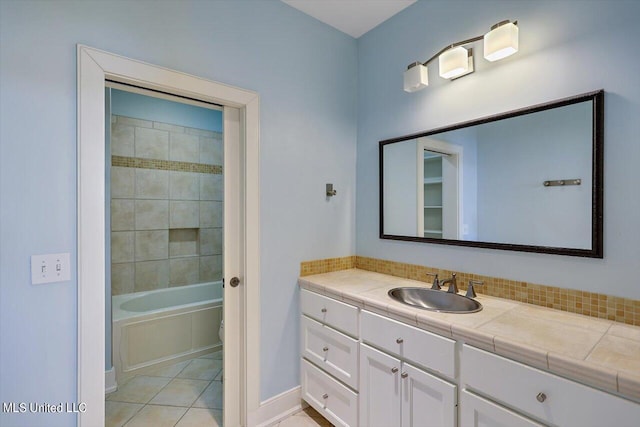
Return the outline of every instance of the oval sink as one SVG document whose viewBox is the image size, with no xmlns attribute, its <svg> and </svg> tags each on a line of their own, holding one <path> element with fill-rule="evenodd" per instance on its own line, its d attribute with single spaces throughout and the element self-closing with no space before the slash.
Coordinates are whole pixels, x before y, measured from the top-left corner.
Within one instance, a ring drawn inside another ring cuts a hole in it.
<svg viewBox="0 0 640 427">
<path fill-rule="evenodd" d="M 418 287 L 401 287 L 392 289 L 387 294 L 395 300 L 414 307 L 432 311 L 447 313 L 472 313 L 482 311 L 482 306 L 478 301 L 462 295 L 424 288 Z"/>
</svg>

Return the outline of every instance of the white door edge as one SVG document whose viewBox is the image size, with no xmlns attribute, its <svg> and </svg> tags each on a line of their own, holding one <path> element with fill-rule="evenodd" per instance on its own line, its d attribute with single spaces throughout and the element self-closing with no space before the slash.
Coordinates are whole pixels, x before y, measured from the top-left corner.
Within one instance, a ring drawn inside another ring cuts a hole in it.
<svg viewBox="0 0 640 427">
<path fill-rule="evenodd" d="M 260 317 L 259 246 L 259 97 L 257 93 L 127 58 L 79 44 L 77 50 L 77 204 L 77 290 L 78 294 L 77 383 L 77 401 L 86 404 L 87 411 L 78 413 L 78 427 L 104 425 L 105 315 L 105 223 L 104 200 L 105 191 L 104 108 L 104 91 L 106 79 L 202 100 L 239 109 L 241 147 L 244 154 L 244 196 L 242 202 L 246 210 L 239 220 L 243 222 L 244 263 L 241 267 L 244 278 L 236 312 L 241 318 L 228 324 L 244 325 L 245 338 L 239 347 L 246 357 L 241 357 L 236 366 L 244 373 L 238 379 L 239 384 L 237 408 L 225 411 L 225 425 L 243 425 L 247 412 L 256 410 L 260 406 L 259 321 Z"/>
</svg>

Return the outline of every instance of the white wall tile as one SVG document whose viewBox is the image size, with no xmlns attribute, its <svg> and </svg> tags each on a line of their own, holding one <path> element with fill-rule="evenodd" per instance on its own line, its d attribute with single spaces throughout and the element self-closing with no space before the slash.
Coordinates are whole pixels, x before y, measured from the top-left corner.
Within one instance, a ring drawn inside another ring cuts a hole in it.
<svg viewBox="0 0 640 427">
<path fill-rule="evenodd" d="M 111 271 L 111 289 L 112 295 L 119 295 L 134 292 L 134 263 L 118 263 L 116 264 L 112 264 Z"/>
<path fill-rule="evenodd" d="M 170 217 L 169 224 L 170 228 L 199 228 L 199 202 L 195 201 L 170 201 Z"/>
<path fill-rule="evenodd" d="M 111 231 L 123 231 L 134 230 L 134 200 L 130 199 L 111 199 Z"/>
<path fill-rule="evenodd" d="M 223 175 L 219 174 L 199 174 L 200 184 L 200 200 L 212 200 L 219 201 L 223 200 L 224 185 L 223 180 Z"/>
<path fill-rule="evenodd" d="M 156 129 L 163 130 L 176 133 L 184 133 L 186 129 L 182 126 L 160 122 L 153 122 L 153 128 Z"/>
<path fill-rule="evenodd" d="M 119 167 L 111 167 L 111 184 L 110 189 L 112 198 L 133 198 L 135 193 L 135 170 L 131 168 Z"/>
<path fill-rule="evenodd" d="M 200 227 L 223 227 L 223 207 L 222 202 L 212 201 L 200 201 Z"/>
<path fill-rule="evenodd" d="M 222 255 L 216 255 L 214 256 L 200 256 L 200 280 L 201 282 L 222 280 Z"/>
<path fill-rule="evenodd" d="M 170 171 L 170 198 L 173 200 L 198 200 L 200 191 L 199 188 L 199 174 L 197 173 L 186 172 Z"/>
<path fill-rule="evenodd" d="M 216 138 L 200 137 L 200 163 L 208 164 L 213 165 L 223 165 L 223 143 L 221 138 Z"/>
<path fill-rule="evenodd" d="M 200 228 L 200 255 L 215 255 L 222 254 L 222 228 Z"/>
<path fill-rule="evenodd" d="M 110 143 L 111 149 L 111 155 L 132 157 L 134 154 L 134 127 L 132 126 L 117 124 L 113 124 L 111 131 L 111 139 Z"/>
<path fill-rule="evenodd" d="M 136 198 L 143 199 L 168 199 L 169 189 L 169 171 L 164 170 L 144 169 L 130 169 L 135 171 L 135 176 L 136 180 L 135 187 L 135 192 Z"/>
<path fill-rule="evenodd" d="M 216 136 L 216 134 L 220 134 L 221 133 L 202 129 L 190 128 L 186 127 L 185 130 L 186 133 L 192 135 L 207 137 L 212 138 Z"/>
<path fill-rule="evenodd" d="M 199 160 L 199 140 L 197 136 L 180 133 L 172 133 L 170 135 L 170 160 L 178 161 L 191 162 L 197 163 Z"/>
<path fill-rule="evenodd" d="M 169 151 L 169 133 L 161 130 L 136 127 L 135 130 L 135 157 L 141 158 L 167 160 Z"/>
<path fill-rule="evenodd" d="M 191 257 L 187 258 L 180 258 L 170 259 L 170 286 L 175 286 L 193 284 L 199 282 L 199 257 Z"/>
<path fill-rule="evenodd" d="M 135 291 L 138 292 L 148 290 L 159 289 L 168 287 L 169 283 L 169 264 L 168 260 L 159 260 L 155 261 L 135 262 Z"/>
<path fill-rule="evenodd" d="M 134 261 L 134 232 L 128 231 L 111 232 L 111 257 L 112 263 L 122 263 Z"/>
<path fill-rule="evenodd" d="M 135 261 L 159 260 L 168 258 L 168 230 L 154 230 L 150 231 L 135 231 Z"/>
<path fill-rule="evenodd" d="M 152 128 L 153 124 L 153 122 L 146 120 L 139 119 L 123 116 L 117 116 L 117 122 L 118 124 L 135 126 L 135 127 L 139 127 Z"/>
<path fill-rule="evenodd" d="M 169 202 L 166 200 L 135 200 L 135 230 L 150 230 L 167 229 L 169 222 Z"/>
</svg>

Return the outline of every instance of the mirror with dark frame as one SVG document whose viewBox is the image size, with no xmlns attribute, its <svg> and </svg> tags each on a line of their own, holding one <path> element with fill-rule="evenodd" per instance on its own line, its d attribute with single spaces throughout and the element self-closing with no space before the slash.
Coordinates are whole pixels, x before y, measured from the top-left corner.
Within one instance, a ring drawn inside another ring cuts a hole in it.
<svg viewBox="0 0 640 427">
<path fill-rule="evenodd" d="M 380 238 L 399 240 L 599 258 L 603 258 L 603 123 L 604 91 L 600 90 L 560 100 L 411 135 L 379 141 L 380 179 Z"/>
</svg>

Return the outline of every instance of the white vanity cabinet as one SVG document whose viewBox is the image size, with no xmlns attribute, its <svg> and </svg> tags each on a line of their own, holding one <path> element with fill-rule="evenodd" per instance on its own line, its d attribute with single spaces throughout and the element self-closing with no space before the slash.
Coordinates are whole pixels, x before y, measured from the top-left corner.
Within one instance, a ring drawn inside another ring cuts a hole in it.
<svg viewBox="0 0 640 427">
<path fill-rule="evenodd" d="M 465 427 L 537 427 L 544 426 L 577 427 L 634 427 L 640 425 L 640 404 L 469 345 L 345 303 L 307 290 L 301 290 L 301 352 L 302 398 L 335 425 L 370 427 L 458 426 Z"/>
<path fill-rule="evenodd" d="M 453 377 L 455 373 L 455 341 L 439 336 L 363 310 L 361 316 L 360 373 L 360 403 L 359 418 L 361 426 L 378 427 L 396 426 L 409 427 L 415 426 L 452 427 L 456 425 L 457 401 L 457 386 L 435 376 L 413 365 L 412 361 L 449 376 Z M 428 364 L 431 360 L 435 361 L 434 365 Z"/>
<path fill-rule="evenodd" d="M 533 419 L 540 420 L 544 425 L 557 426 L 601 427 L 605 426 L 628 427 L 637 426 L 640 419 L 640 405 L 622 398 L 514 361 L 476 348 L 464 344 L 461 363 L 461 381 L 468 396 L 461 399 L 461 426 L 484 425 L 478 421 L 481 413 L 496 415 L 502 408 L 504 417 L 509 412 L 508 408 Z M 476 394 L 480 394 L 495 402 L 493 410 L 478 404 Z M 524 421 L 517 423 L 507 423 L 506 425 L 537 425 L 532 421 L 528 424 Z M 476 408 L 471 410 L 467 405 Z"/>
<path fill-rule="evenodd" d="M 301 290 L 301 356 L 302 398 L 332 423 L 339 426 L 357 426 L 358 390 L 358 308 L 307 290 Z"/>
</svg>

